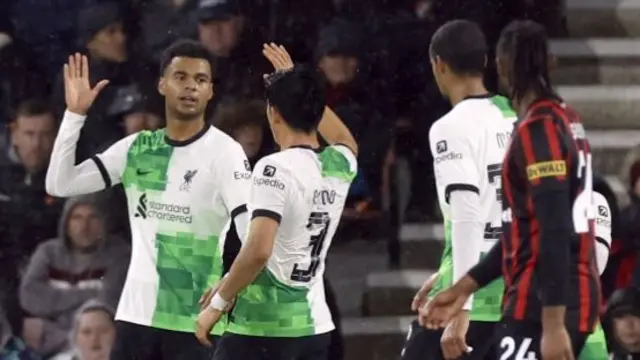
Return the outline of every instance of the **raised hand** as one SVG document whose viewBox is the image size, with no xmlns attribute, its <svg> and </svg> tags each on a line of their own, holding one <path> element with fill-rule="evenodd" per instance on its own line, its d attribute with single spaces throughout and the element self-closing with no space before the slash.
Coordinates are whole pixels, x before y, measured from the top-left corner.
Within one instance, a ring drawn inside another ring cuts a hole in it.
<svg viewBox="0 0 640 360">
<path fill-rule="evenodd" d="M 87 57 L 78 53 L 69 57 L 68 63 L 63 66 L 64 78 L 65 98 L 67 109 L 75 114 L 85 115 L 97 96 L 108 84 L 109 80 L 102 80 L 97 83 L 95 87 L 91 88 L 89 74 L 89 66 Z"/>
<path fill-rule="evenodd" d="M 284 71 L 292 69 L 295 66 L 290 56 L 284 47 L 280 45 L 276 45 L 275 43 L 266 44 L 266 42 L 263 46 L 263 54 L 271 63 L 276 71 Z"/>
</svg>

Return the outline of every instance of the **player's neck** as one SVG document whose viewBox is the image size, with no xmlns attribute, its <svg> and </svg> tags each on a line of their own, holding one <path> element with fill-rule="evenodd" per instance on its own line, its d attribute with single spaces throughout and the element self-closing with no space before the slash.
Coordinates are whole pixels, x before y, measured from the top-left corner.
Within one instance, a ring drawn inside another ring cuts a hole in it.
<svg viewBox="0 0 640 360">
<path fill-rule="evenodd" d="M 467 98 L 480 96 L 489 94 L 484 85 L 482 78 L 478 77 L 469 77 L 451 86 L 449 90 L 449 99 L 452 106 L 456 105 L 460 102 Z"/>
<path fill-rule="evenodd" d="M 320 145 L 317 138 L 317 134 L 290 133 L 284 138 L 280 142 L 281 151 L 295 146 L 308 146 L 315 149 L 320 147 Z"/>
<path fill-rule="evenodd" d="M 524 116 L 529 108 L 540 96 L 534 91 L 528 91 L 518 100 L 513 99 L 513 106 L 517 113 L 520 118 Z"/>
<path fill-rule="evenodd" d="M 168 138 L 172 140 L 180 141 L 184 141 L 190 139 L 201 131 L 205 125 L 204 119 L 182 120 L 172 119 L 167 116 L 167 122 L 165 131 Z"/>
</svg>

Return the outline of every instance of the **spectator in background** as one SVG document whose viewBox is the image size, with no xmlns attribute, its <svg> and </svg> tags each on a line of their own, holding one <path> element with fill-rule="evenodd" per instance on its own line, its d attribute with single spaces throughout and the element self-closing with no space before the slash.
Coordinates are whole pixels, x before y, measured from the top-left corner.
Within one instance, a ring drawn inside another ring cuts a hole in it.
<svg viewBox="0 0 640 360">
<path fill-rule="evenodd" d="M 251 164 L 252 168 L 258 160 L 268 152 L 268 149 L 263 149 L 263 139 L 267 122 L 266 111 L 266 106 L 264 101 L 258 100 L 252 101 L 226 102 L 221 104 L 216 111 L 213 122 L 215 126 L 229 135 L 241 144 Z"/>
<path fill-rule="evenodd" d="M 381 101 L 376 101 L 370 91 L 369 80 L 365 71 L 359 71 L 367 68 L 363 45 L 366 41 L 364 30 L 357 25 L 343 20 L 336 20 L 321 30 L 316 50 L 317 65 L 327 83 L 327 103 L 343 121 L 353 134 L 361 149 L 359 159 L 361 169 L 350 191 L 351 197 L 357 200 L 364 200 L 372 197 L 377 201 L 381 184 L 383 159 L 390 145 L 392 132 L 390 122 L 382 114 L 380 108 L 384 106 Z"/>
<path fill-rule="evenodd" d="M 27 347 L 24 341 L 15 335 L 11 326 L 5 314 L 5 312 L 0 306 L 0 359 L 5 360 L 39 360 L 40 356 Z"/>
<path fill-rule="evenodd" d="M 217 103 L 229 97 L 246 99 L 261 98 L 263 94 L 262 75 L 271 72 L 261 53 L 262 42 L 257 33 L 250 33 L 250 20 L 241 10 L 239 0 L 200 0 L 197 12 L 199 21 L 198 28 L 199 39 L 202 44 L 215 58 L 215 89 L 216 95 L 213 101 Z"/>
<path fill-rule="evenodd" d="M 621 239 L 618 251 L 625 257 L 624 262 L 624 267 L 620 268 L 621 275 L 626 275 L 626 282 L 622 280 L 620 286 L 627 285 L 631 285 L 640 286 L 640 261 L 638 261 L 640 253 L 640 160 L 636 160 L 629 170 L 630 204 L 621 211 Z"/>
<path fill-rule="evenodd" d="M 24 332 L 27 343 L 43 355 L 50 356 L 64 349 L 72 323 L 73 314 L 85 302 L 90 299 L 98 298 L 114 308 L 117 304 L 125 277 L 129 258 L 128 248 L 104 232 L 105 225 L 94 195 L 69 199 L 60 220 L 60 229 L 58 237 L 39 246 L 32 257 L 20 286 L 20 303 L 28 314 L 24 324 Z"/>
<path fill-rule="evenodd" d="M 603 324 L 608 331 L 610 344 L 613 355 L 612 359 L 617 360 L 633 360 L 640 359 L 640 289 L 636 288 L 628 288 L 616 290 L 611 297 L 604 319 Z"/>
<path fill-rule="evenodd" d="M 110 352 L 114 342 L 115 336 L 114 310 L 100 301 L 91 300 L 86 303 L 77 311 L 73 324 L 73 328 L 70 333 L 69 345 L 70 349 L 64 353 L 58 355 L 50 360 L 108 360 Z"/>
<path fill-rule="evenodd" d="M 22 321 L 17 295 L 17 291 L 20 275 L 33 251 L 42 242 L 56 235 L 57 222 L 62 206 L 62 201 L 47 195 L 45 188 L 45 176 L 56 130 L 55 121 L 52 110 L 47 103 L 40 100 L 27 100 L 18 106 L 10 130 L 10 147 L 0 154 L 0 292 L 5 293 L 0 304 L 5 309 L 12 327 L 16 333 L 20 333 Z"/>
<path fill-rule="evenodd" d="M 118 96 L 107 111 L 111 114 L 122 119 L 122 123 L 124 127 L 125 135 L 130 135 L 137 132 L 145 130 L 155 130 L 163 127 L 164 123 L 163 116 L 159 108 L 162 104 L 152 104 L 152 100 L 149 97 L 142 94 L 138 86 L 133 85 L 121 87 Z"/>
<path fill-rule="evenodd" d="M 82 130 L 76 152 L 76 160 L 80 162 L 105 149 L 110 145 L 124 136 L 123 129 L 116 114 L 109 113 L 108 109 L 118 97 L 127 96 L 126 92 L 123 88 L 133 83 L 130 68 L 131 64 L 127 62 L 128 57 L 127 48 L 127 35 L 124 31 L 122 14 L 117 3 L 113 2 L 105 2 L 83 8 L 78 17 L 78 44 L 88 52 L 92 84 L 105 78 L 110 81 L 109 86 L 102 91 L 89 111 L 86 123 Z M 63 113 L 65 104 L 61 72 L 60 71 L 54 90 L 54 100 L 59 114 Z"/>
</svg>

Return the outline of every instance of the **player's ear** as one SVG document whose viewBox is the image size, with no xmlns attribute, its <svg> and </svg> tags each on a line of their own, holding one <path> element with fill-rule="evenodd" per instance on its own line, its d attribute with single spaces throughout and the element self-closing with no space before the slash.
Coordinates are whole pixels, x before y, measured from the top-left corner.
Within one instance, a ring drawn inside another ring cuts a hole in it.
<svg viewBox="0 0 640 360">
<path fill-rule="evenodd" d="M 209 89 L 208 92 L 209 92 L 207 100 L 211 100 L 215 95 L 215 87 L 213 83 L 214 82 L 209 82 L 209 86 L 208 84 Z"/>
<path fill-rule="evenodd" d="M 166 81 L 164 77 L 162 76 L 161 76 L 158 82 L 158 92 L 163 96 L 167 95 L 166 94 Z"/>
</svg>

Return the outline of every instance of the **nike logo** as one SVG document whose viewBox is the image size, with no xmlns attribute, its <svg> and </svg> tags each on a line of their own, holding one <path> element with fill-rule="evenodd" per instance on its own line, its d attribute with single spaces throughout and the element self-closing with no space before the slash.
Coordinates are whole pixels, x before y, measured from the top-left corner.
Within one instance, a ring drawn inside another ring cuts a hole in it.
<svg viewBox="0 0 640 360">
<path fill-rule="evenodd" d="M 142 176 L 147 175 L 153 171 L 151 170 L 138 169 L 137 168 L 136 173 L 138 176 Z"/>
</svg>

